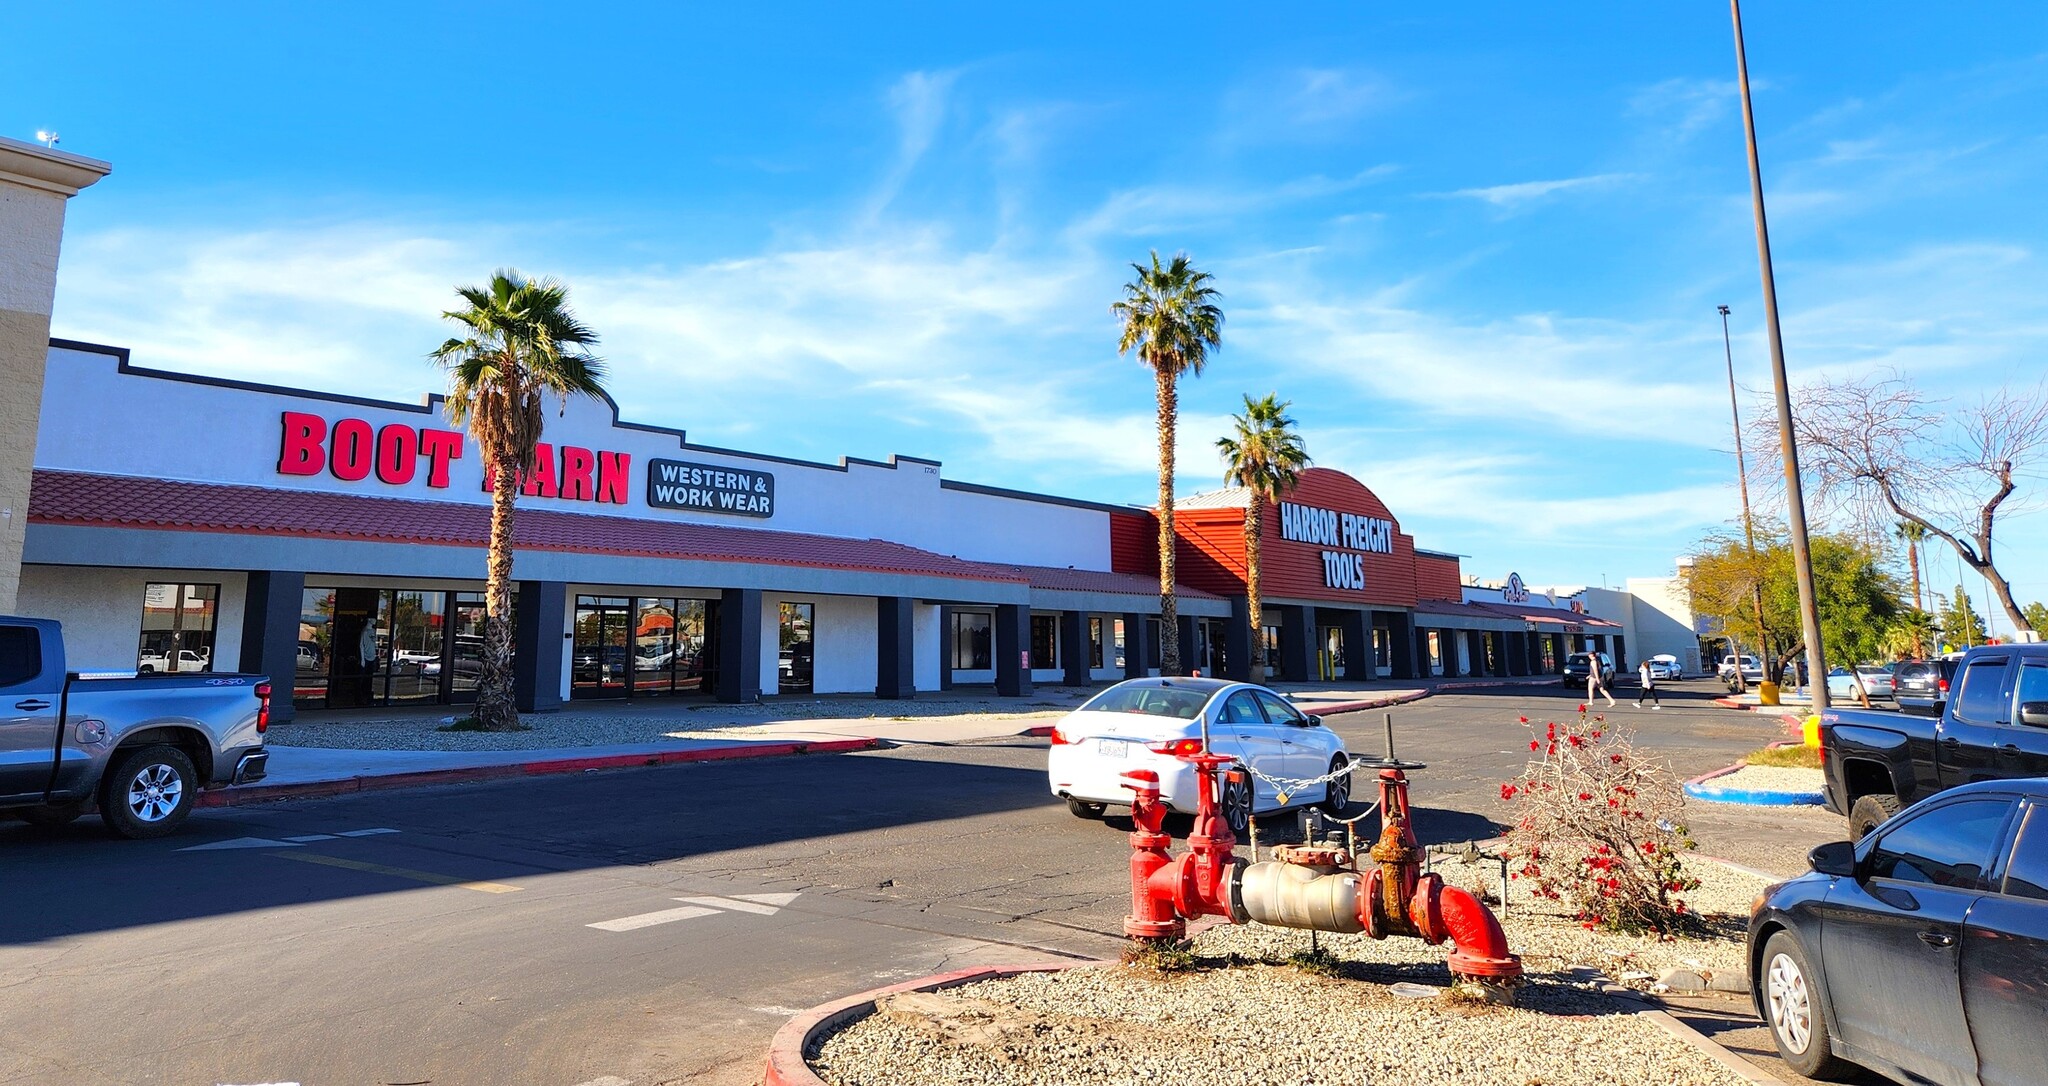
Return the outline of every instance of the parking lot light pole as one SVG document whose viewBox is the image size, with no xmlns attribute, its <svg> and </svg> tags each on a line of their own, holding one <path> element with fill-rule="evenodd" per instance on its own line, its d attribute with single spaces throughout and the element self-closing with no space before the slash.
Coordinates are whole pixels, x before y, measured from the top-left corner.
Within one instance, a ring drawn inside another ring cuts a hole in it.
<svg viewBox="0 0 2048 1086">
<path fill-rule="evenodd" d="M 1781 336 L 1750 87 L 1738 0 L 1730 0 L 1741 102 L 1759 256 L 1765 320 L 1772 365 L 1775 397 L 1788 506 L 1790 538 L 1798 587 L 1802 630 L 1809 672 L 1811 705 L 1816 714 L 1828 708 L 1825 661 L 1810 556 L 1802 486 Z"/>
<path fill-rule="evenodd" d="M 1758 566 L 1749 493 L 1747 486 L 1746 459 L 1743 452 L 1740 415 L 1732 359 L 1732 346 L 1729 333 L 1730 306 L 1723 304 L 1716 307 L 1723 323 L 1724 349 L 1729 385 L 1735 456 L 1737 460 L 1739 489 L 1746 545 L 1752 576 L 1752 600 L 1756 619 L 1758 639 L 1757 645 L 1761 669 L 1766 681 L 1771 674 L 1771 661 L 1764 618 L 1761 587 L 1762 571 Z M 1740 657 L 1738 652 L 1736 662 L 1737 686 L 1746 690 L 1746 680 L 1741 674 Z"/>
</svg>

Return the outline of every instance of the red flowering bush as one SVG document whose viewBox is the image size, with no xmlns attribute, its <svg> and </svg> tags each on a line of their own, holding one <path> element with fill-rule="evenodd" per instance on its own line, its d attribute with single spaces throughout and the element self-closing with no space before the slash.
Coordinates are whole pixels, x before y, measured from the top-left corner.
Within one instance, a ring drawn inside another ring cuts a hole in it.
<svg viewBox="0 0 2048 1086">
<path fill-rule="evenodd" d="M 1515 809 L 1504 852 L 1521 863 L 1512 876 L 1530 885 L 1535 895 L 1568 904 L 1585 924 L 1629 932 L 1669 932 L 1689 925 L 1692 919 L 1681 896 L 1700 884 L 1684 870 L 1680 852 L 1694 845 L 1680 819 L 1684 793 L 1668 768 L 1637 753 L 1627 732 L 1613 727 L 1581 706 L 1577 722 L 1544 724 L 1542 734 L 1530 742 L 1532 757 L 1521 778 L 1501 784 L 1501 799 Z"/>
</svg>

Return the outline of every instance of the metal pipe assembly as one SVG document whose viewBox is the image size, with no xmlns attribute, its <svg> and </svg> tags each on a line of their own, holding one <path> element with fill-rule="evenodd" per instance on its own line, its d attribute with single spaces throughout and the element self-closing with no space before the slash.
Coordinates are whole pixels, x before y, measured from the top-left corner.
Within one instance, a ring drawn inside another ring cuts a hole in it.
<svg viewBox="0 0 2048 1086">
<path fill-rule="evenodd" d="M 1382 833 L 1368 852 L 1371 865 L 1362 869 L 1351 850 L 1332 844 L 1283 845 L 1274 849 L 1274 860 L 1248 864 L 1235 856 L 1235 838 L 1217 809 L 1219 778 L 1233 759 L 1206 753 L 1187 757 L 1197 768 L 1198 808 L 1187 854 L 1169 857 L 1171 838 L 1162 828 L 1166 813 L 1156 772 L 1136 769 L 1123 775 L 1133 794 L 1132 910 L 1124 930 L 1135 939 L 1182 938 L 1186 920 L 1214 914 L 1238 924 L 1250 922 L 1321 932 L 1419 937 L 1432 946 L 1450 939 L 1449 969 L 1457 980 L 1479 984 L 1494 1001 L 1510 1003 L 1523 970 L 1494 914 L 1471 894 L 1422 871 L 1424 851 L 1413 835 L 1406 770 L 1426 767 L 1393 759 L 1390 733 L 1387 758 L 1362 765 L 1378 769 Z"/>
</svg>

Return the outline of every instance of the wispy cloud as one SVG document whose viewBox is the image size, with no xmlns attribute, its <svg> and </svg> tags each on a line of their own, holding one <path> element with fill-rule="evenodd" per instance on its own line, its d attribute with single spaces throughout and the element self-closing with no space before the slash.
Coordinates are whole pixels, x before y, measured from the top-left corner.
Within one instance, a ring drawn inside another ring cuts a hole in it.
<svg viewBox="0 0 2048 1086">
<path fill-rule="evenodd" d="M 1408 95 L 1388 78 L 1366 70 L 1313 67 L 1262 73 L 1242 81 L 1225 94 L 1222 105 L 1224 119 L 1219 135 L 1225 145 L 1246 145 L 1325 140 L 1347 135 L 1361 120 L 1403 100 Z"/>
<path fill-rule="evenodd" d="M 1429 195 L 1444 198 L 1472 198 L 1505 210 L 1515 210 L 1558 193 L 1591 188 L 1603 188 L 1639 179 L 1638 175 L 1627 173 L 1608 173 L 1571 178 L 1532 181 L 1463 189 Z"/>
<path fill-rule="evenodd" d="M 871 220 L 891 203 L 933 144 L 946 118 L 948 100 L 959 71 L 918 71 L 907 73 L 892 85 L 885 98 L 898 130 L 896 151 L 889 169 L 870 195 L 866 207 L 866 216 Z"/>
</svg>

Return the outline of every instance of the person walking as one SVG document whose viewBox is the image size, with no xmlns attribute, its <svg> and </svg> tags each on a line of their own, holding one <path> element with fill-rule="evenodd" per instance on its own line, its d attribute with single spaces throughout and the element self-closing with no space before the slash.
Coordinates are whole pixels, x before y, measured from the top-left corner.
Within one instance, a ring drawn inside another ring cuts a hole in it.
<svg viewBox="0 0 2048 1086">
<path fill-rule="evenodd" d="M 1611 677 L 1608 672 L 1608 666 L 1604 654 L 1597 652 L 1588 652 L 1588 685 L 1587 700 L 1589 704 L 1597 697 L 1604 696 L 1610 707 L 1617 704 L 1611 693 Z"/>
<path fill-rule="evenodd" d="M 1661 710 L 1661 702 L 1658 696 L 1651 664 L 1646 658 L 1639 665 L 1638 671 L 1640 684 L 1638 697 L 1635 701 L 1635 708 L 1642 708 L 1644 697 L 1651 699 L 1653 710 Z"/>
</svg>

